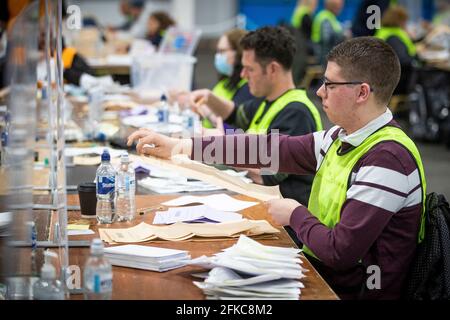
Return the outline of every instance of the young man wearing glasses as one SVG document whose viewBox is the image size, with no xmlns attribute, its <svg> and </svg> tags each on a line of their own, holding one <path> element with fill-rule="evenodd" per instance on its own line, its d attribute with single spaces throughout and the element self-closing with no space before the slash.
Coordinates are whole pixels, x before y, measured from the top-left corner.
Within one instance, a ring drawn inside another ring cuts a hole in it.
<svg viewBox="0 0 450 320">
<path fill-rule="evenodd" d="M 307 207 L 291 199 L 272 200 L 267 203 L 269 212 L 278 224 L 291 226 L 304 246 L 304 251 L 320 272 L 341 298 L 390 299 L 400 299 L 408 271 L 418 243 L 423 237 L 423 215 L 426 187 L 424 171 L 420 155 L 415 145 L 393 119 L 387 105 L 400 77 L 400 64 L 393 49 L 381 40 L 369 37 L 358 37 L 337 45 L 329 54 L 324 83 L 317 92 L 322 101 L 325 112 L 336 126 L 328 130 L 296 137 L 279 136 L 279 160 L 281 172 L 300 174 L 315 174 L 310 199 Z M 130 136 L 130 141 L 142 138 L 136 150 L 167 158 L 175 149 L 201 161 L 201 153 L 191 153 L 196 148 L 211 148 L 211 144 L 223 144 L 226 152 L 229 140 L 219 137 L 209 141 L 198 139 L 175 140 L 144 131 L 138 131 Z M 142 148 L 147 142 L 160 146 L 159 150 Z M 250 150 L 248 143 L 243 151 L 234 148 L 235 155 Z M 242 141 L 242 136 L 234 136 L 236 141 Z M 274 137 L 267 135 L 268 141 Z"/>
</svg>

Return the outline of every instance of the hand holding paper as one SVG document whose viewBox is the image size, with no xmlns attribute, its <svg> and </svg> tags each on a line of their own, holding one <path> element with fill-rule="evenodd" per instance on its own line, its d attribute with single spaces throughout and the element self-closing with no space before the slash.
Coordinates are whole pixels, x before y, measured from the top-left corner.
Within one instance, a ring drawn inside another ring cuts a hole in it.
<svg viewBox="0 0 450 320">
<path fill-rule="evenodd" d="M 176 208 L 171 208 L 167 211 L 157 212 L 153 221 L 153 224 L 169 224 L 177 222 L 224 222 L 242 220 L 242 215 L 232 212 L 226 212 L 213 209 L 205 205 L 201 205 L 199 206 L 182 207 Z"/>
<path fill-rule="evenodd" d="M 132 134 L 128 138 L 127 145 L 130 146 L 134 141 L 138 141 L 136 148 L 138 154 L 147 154 L 166 159 L 170 159 L 173 155 L 178 154 L 185 154 L 190 156 L 192 148 L 192 141 L 189 139 L 181 139 L 171 138 L 167 136 L 156 133 L 149 129 L 142 128 Z M 147 145 L 154 145 L 150 148 L 145 146 Z"/>
</svg>

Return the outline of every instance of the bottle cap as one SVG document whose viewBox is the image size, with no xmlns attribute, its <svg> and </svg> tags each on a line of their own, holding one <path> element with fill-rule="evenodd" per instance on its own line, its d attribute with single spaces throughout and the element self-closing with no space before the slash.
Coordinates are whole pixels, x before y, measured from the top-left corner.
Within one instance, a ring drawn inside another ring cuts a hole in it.
<svg viewBox="0 0 450 320">
<path fill-rule="evenodd" d="M 129 158 L 129 157 L 128 153 L 125 153 L 121 155 L 121 164 L 127 164 L 131 162 Z"/>
<path fill-rule="evenodd" d="M 55 279 L 56 277 L 56 271 L 51 261 L 51 258 L 58 258 L 58 255 L 52 251 L 46 250 L 44 253 L 44 264 L 41 269 L 41 279 L 50 280 Z"/>
<path fill-rule="evenodd" d="M 161 99 L 159 100 L 163 101 L 167 101 L 167 98 L 165 94 L 162 94 Z"/>
<path fill-rule="evenodd" d="M 104 254 L 103 253 L 104 248 L 102 240 L 98 238 L 96 238 L 92 240 L 91 245 L 91 254 L 98 255 Z"/>
<path fill-rule="evenodd" d="M 105 142 L 106 140 L 106 134 L 102 132 L 99 132 L 96 137 L 97 140 L 101 142 Z"/>
<path fill-rule="evenodd" d="M 101 160 L 102 162 L 105 161 L 110 161 L 110 155 L 108 149 L 104 149 L 104 150 L 101 156 Z"/>
</svg>

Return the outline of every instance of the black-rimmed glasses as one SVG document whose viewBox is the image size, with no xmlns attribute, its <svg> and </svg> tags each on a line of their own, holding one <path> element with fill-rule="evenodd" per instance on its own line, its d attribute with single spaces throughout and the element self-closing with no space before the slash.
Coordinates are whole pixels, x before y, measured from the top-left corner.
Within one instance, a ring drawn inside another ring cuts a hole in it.
<svg viewBox="0 0 450 320">
<path fill-rule="evenodd" d="M 337 82 L 327 81 L 326 77 L 321 80 L 321 84 L 324 86 L 326 94 L 328 91 L 328 86 L 339 85 L 360 85 L 366 82 L 358 81 L 353 81 L 341 82 Z M 372 92 L 374 91 L 372 87 L 369 85 L 371 93 Z"/>
</svg>

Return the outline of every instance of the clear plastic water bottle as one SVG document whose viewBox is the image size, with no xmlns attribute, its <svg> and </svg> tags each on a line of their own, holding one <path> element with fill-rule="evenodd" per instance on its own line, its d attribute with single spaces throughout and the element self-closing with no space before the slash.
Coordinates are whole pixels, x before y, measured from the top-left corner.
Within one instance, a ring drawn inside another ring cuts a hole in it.
<svg viewBox="0 0 450 320">
<path fill-rule="evenodd" d="M 161 97 L 161 99 L 157 114 L 159 123 L 165 123 L 163 124 L 169 123 L 169 107 L 168 105 L 166 96 L 163 94 Z"/>
<path fill-rule="evenodd" d="M 187 107 L 183 110 L 182 115 L 183 125 L 184 129 L 191 133 L 192 132 L 193 132 L 195 118 L 194 117 L 194 112 L 188 107 Z"/>
<path fill-rule="evenodd" d="M 102 241 L 98 238 L 92 240 L 91 247 L 91 254 L 84 267 L 83 281 L 84 295 L 86 300 L 110 300 L 112 297 L 112 285 L 113 277 L 111 264 L 109 262 L 104 256 L 104 247 Z"/>
<path fill-rule="evenodd" d="M 96 190 L 97 200 L 96 213 L 97 221 L 102 224 L 108 224 L 114 222 L 114 208 L 115 186 L 115 177 L 116 173 L 113 167 L 110 162 L 110 154 L 106 148 L 101 155 L 101 164 L 97 170 L 96 175 Z"/>
<path fill-rule="evenodd" d="M 188 107 L 187 106 L 182 113 L 183 125 L 184 129 L 188 132 L 190 136 L 192 136 L 199 132 L 201 133 L 201 122 L 199 116 Z"/>
<path fill-rule="evenodd" d="M 119 221 L 130 221 L 134 219 L 135 215 L 135 194 L 136 184 L 135 173 L 134 169 L 129 165 L 130 161 L 127 153 L 121 156 L 121 162 L 120 167 L 117 173 L 116 180 L 116 214 Z"/>
<path fill-rule="evenodd" d="M 65 296 L 64 289 L 61 282 L 56 279 L 56 270 L 51 262 L 51 258 L 58 258 L 58 255 L 55 253 L 47 250 L 44 254 L 45 260 L 44 264 L 41 270 L 41 275 L 39 280 L 33 284 L 33 295 L 34 299 L 39 300 L 64 300 Z"/>
</svg>

